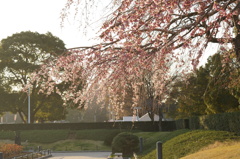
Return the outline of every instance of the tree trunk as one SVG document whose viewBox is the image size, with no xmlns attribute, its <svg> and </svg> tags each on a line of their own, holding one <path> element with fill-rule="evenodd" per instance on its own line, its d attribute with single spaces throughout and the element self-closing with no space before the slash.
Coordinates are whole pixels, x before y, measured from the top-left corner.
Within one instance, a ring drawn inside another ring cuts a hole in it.
<svg viewBox="0 0 240 159">
<path fill-rule="evenodd" d="M 148 111 L 148 114 L 152 122 L 154 122 L 154 112 L 150 111 Z"/>
<path fill-rule="evenodd" d="M 233 42 L 234 46 L 234 48 L 238 62 L 240 62 L 240 33 L 236 36 L 236 37 Z M 240 28 L 239 31 L 240 32 Z"/>
<path fill-rule="evenodd" d="M 20 145 L 21 145 L 21 138 L 20 131 L 15 131 L 15 144 Z"/>
<path fill-rule="evenodd" d="M 24 118 L 23 113 L 22 115 L 22 111 L 18 111 L 20 117 L 25 124 L 27 123 L 25 119 Z"/>
<path fill-rule="evenodd" d="M 152 122 L 154 122 L 154 107 L 153 109 L 154 106 L 153 101 L 153 97 L 149 98 L 146 100 L 146 109 L 147 107 L 148 114 Z"/>
<path fill-rule="evenodd" d="M 159 119 L 158 123 L 159 127 L 159 131 L 160 131 L 164 130 L 162 128 L 162 117 L 163 119 L 162 111 L 163 103 L 160 107 L 158 104 L 158 109 Z"/>
</svg>

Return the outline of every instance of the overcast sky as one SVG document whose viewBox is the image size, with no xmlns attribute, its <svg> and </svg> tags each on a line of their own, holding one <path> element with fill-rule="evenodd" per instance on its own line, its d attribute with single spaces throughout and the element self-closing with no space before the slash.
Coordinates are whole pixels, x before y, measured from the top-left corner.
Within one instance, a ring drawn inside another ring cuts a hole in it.
<svg viewBox="0 0 240 159">
<path fill-rule="evenodd" d="M 63 28 L 61 28 L 60 23 L 61 21 L 60 14 L 65 5 L 67 0 L 0 0 L 0 40 L 12 35 L 12 34 L 17 33 L 23 31 L 30 31 L 42 33 L 50 32 L 54 35 L 58 37 L 63 40 L 66 45 L 66 48 L 70 48 L 75 47 L 89 45 L 94 43 L 87 40 L 95 36 L 94 31 L 91 31 L 90 34 L 91 36 L 86 37 L 79 28 L 79 21 L 72 19 L 67 20 Z M 71 14 L 74 15 L 74 10 Z M 92 30 L 95 28 L 91 28 Z"/>
</svg>

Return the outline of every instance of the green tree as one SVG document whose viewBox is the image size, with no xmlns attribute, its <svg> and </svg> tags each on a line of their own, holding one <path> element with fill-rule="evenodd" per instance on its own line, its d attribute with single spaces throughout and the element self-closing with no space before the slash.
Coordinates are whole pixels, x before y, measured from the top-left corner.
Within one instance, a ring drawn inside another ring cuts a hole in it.
<svg viewBox="0 0 240 159">
<path fill-rule="evenodd" d="M 52 60 L 63 53 L 65 49 L 65 45 L 64 42 L 50 33 L 42 34 L 35 32 L 26 31 L 14 34 L 10 36 L 5 39 L 1 40 L 0 55 L 0 65 L 1 87 L 3 90 L 5 97 L 5 102 L 0 104 L 0 106 L 5 109 L 2 111 L 10 111 L 15 113 L 18 112 L 25 123 L 26 121 L 28 112 L 27 105 L 27 94 L 21 91 L 26 85 L 31 84 L 31 109 L 30 118 L 32 123 L 35 119 L 37 113 L 37 119 L 41 118 L 37 112 L 44 112 L 51 110 L 46 108 L 53 107 L 58 109 L 58 111 L 52 111 L 50 115 L 58 117 L 59 111 L 63 110 L 62 101 L 58 95 L 52 94 L 48 96 L 42 93 L 39 93 L 40 87 L 33 82 L 30 76 L 30 74 L 36 71 L 40 68 L 42 64 Z M 51 118 L 48 116 L 49 120 Z M 47 119 L 43 117 L 42 118 Z"/>
<path fill-rule="evenodd" d="M 6 108 L 2 106 L 7 106 L 6 98 L 8 97 L 8 93 L 3 89 L 5 88 L 0 87 L 0 104 L 1 102 L 0 111 L 1 116 L 5 109 Z"/>
<path fill-rule="evenodd" d="M 239 108 L 240 108 L 240 76 L 240 63 L 237 61 L 236 56 L 233 50 L 229 50 L 228 52 L 228 56 L 225 59 L 223 64 L 224 70 L 226 73 L 227 71 L 229 76 L 228 79 L 228 84 L 227 86 L 230 91 L 231 95 L 233 95 L 237 100 L 238 98 Z"/>
<path fill-rule="evenodd" d="M 169 106 L 175 104 L 176 106 L 172 112 L 168 113 L 173 116 L 178 118 L 182 118 L 192 116 L 208 114 L 213 114 L 238 110 L 238 100 L 232 95 L 231 91 L 228 87 L 230 80 L 229 76 L 231 72 L 231 68 L 229 67 L 229 63 L 224 66 L 222 62 L 222 57 L 221 53 L 217 53 L 208 59 L 208 61 L 205 66 L 198 69 L 193 73 L 189 74 L 189 78 L 185 81 L 186 80 L 180 80 L 174 83 L 168 98 L 167 102 Z"/>
<path fill-rule="evenodd" d="M 37 112 L 35 109 L 35 112 L 34 119 L 42 123 L 45 121 L 49 121 L 60 120 L 65 119 L 67 112 L 63 106 L 63 101 L 62 97 L 58 94 L 55 94 L 57 93 L 51 95 L 46 98 L 45 95 L 41 94 L 41 95 L 38 94 L 35 96 L 31 98 L 35 98 L 34 101 L 38 101 L 39 105 L 39 109 Z M 40 106 L 41 102 L 39 101 L 44 100 L 46 101 L 44 102 L 42 102 L 42 106 Z"/>
<path fill-rule="evenodd" d="M 174 83 L 170 92 L 168 100 L 166 102 L 169 108 L 170 112 L 167 113 L 172 117 L 179 118 L 183 118 L 191 116 L 201 115 L 205 114 L 206 106 L 204 102 L 202 97 L 204 93 L 207 86 L 206 77 L 205 78 L 206 73 L 204 69 L 202 68 L 201 67 L 198 73 L 198 79 L 195 73 L 191 73 L 189 78 L 185 81 L 186 80 L 179 80 Z"/>
<path fill-rule="evenodd" d="M 229 76 L 231 71 L 227 64 L 226 66 L 225 64 L 225 68 L 223 68 L 222 59 L 222 57 L 220 53 L 218 53 L 208 59 L 208 63 L 206 64 L 205 68 L 209 70 L 208 83 L 208 85 L 203 97 L 204 97 L 204 101 L 207 106 L 207 111 L 209 114 L 213 114 L 225 112 L 238 110 L 238 99 L 233 96 L 228 88 L 228 86 L 230 82 Z"/>
</svg>

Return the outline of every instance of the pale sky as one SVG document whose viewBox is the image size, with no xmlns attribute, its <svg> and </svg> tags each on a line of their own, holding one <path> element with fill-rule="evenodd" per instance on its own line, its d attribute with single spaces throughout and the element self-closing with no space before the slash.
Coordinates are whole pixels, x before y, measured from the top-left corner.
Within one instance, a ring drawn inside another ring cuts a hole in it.
<svg viewBox="0 0 240 159">
<path fill-rule="evenodd" d="M 79 28 L 79 21 L 70 17 L 65 23 L 64 27 L 62 29 L 59 22 L 61 22 L 60 15 L 61 11 L 64 7 L 67 1 L 68 0 L 0 0 L 0 40 L 8 37 L 15 33 L 23 31 L 31 31 L 40 33 L 44 33 L 49 32 L 63 40 L 66 45 L 66 48 L 70 48 L 74 47 L 90 45 L 93 44 L 93 40 L 88 42 L 88 39 L 95 36 L 94 32 L 94 28 L 90 28 L 91 32 L 90 31 L 91 36 L 86 37 L 83 32 Z M 73 11 L 71 15 L 74 15 L 74 11 Z"/>
</svg>

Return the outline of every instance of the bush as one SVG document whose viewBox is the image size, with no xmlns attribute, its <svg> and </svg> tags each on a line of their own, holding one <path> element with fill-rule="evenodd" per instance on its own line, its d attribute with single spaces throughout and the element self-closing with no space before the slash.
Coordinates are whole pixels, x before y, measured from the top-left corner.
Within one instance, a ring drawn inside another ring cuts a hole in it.
<svg viewBox="0 0 240 159">
<path fill-rule="evenodd" d="M 5 159 L 5 157 L 8 157 L 12 155 L 15 155 L 19 154 L 23 151 L 23 147 L 19 145 L 13 144 L 4 144 L 4 145 L 0 147 L 0 150 L 3 154 Z"/>
<path fill-rule="evenodd" d="M 119 134 L 113 139 L 112 146 L 112 152 L 113 154 L 117 152 L 121 152 L 124 158 L 125 157 L 132 156 L 133 154 L 133 152 L 137 152 L 139 149 L 139 140 L 138 136 L 134 135 L 131 133 L 124 132 Z"/>
</svg>

